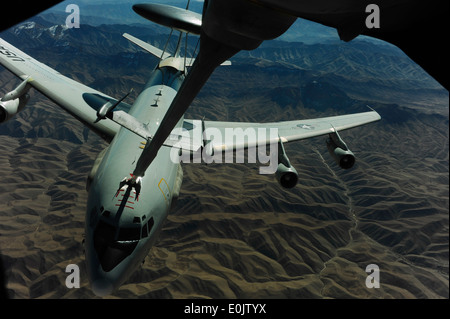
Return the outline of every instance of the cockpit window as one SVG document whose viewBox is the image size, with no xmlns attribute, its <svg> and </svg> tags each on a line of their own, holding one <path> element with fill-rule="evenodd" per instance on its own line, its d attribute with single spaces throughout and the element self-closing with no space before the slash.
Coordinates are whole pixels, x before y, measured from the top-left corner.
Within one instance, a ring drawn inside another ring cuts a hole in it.
<svg viewBox="0 0 450 319">
<path fill-rule="evenodd" d="M 151 231 L 152 228 L 154 224 L 154 220 L 152 216 L 147 223 L 142 227 L 142 236 L 143 238 L 148 236 L 148 235 Z"/>
<path fill-rule="evenodd" d="M 136 227 L 132 227 L 128 228 L 120 228 L 117 241 L 136 241 L 140 239 L 140 228 Z"/>
<path fill-rule="evenodd" d="M 119 229 L 119 239 L 115 240 L 116 231 L 117 231 L 115 227 L 101 220 L 100 220 L 94 232 L 94 246 L 101 265 L 105 272 L 109 272 L 134 251 L 135 247 L 137 246 L 140 234 L 140 227 L 128 228 L 123 228 Z"/>
<path fill-rule="evenodd" d="M 148 237 L 148 235 L 147 224 L 145 224 L 142 228 L 142 238 Z"/>
<path fill-rule="evenodd" d="M 101 220 L 100 220 L 96 228 L 95 233 L 95 237 L 98 238 L 102 238 L 101 242 L 104 243 L 108 243 L 113 241 L 114 239 L 116 229 L 113 226 L 108 224 Z"/>
</svg>

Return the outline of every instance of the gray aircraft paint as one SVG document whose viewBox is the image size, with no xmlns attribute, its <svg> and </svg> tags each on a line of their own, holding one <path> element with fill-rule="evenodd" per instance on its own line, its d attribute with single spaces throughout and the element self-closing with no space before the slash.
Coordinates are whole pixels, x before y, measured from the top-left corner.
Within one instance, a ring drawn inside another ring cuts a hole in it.
<svg viewBox="0 0 450 319">
<path fill-rule="evenodd" d="M 145 175 L 141 181 L 141 189 L 138 199 L 134 189 L 130 190 L 131 186 L 126 185 L 119 189 L 121 181 L 126 178 L 130 178 L 137 161 L 147 141 L 125 128 L 121 128 L 112 141 L 100 165 L 92 183 L 89 193 L 86 218 L 86 249 L 89 278 L 97 295 L 107 294 L 124 282 L 132 269 L 139 265 L 148 253 L 156 238 L 170 209 L 173 191 L 179 164 L 167 160 L 170 156 L 170 148 L 166 146 L 161 147 L 156 158 L 148 168 Z M 156 132 L 162 119 L 184 78 L 183 73 L 169 66 L 164 66 L 156 68 L 146 86 L 131 108 L 129 114 L 145 122 L 152 133 Z M 115 228 L 117 237 L 120 229 L 129 228 L 142 228 L 151 218 L 155 221 L 149 235 L 140 239 L 132 253 L 110 271 L 105 271 L 98 257 L 94 236 L 94 232 L 100 220 Z M 101 214 L 106 211 L 110 212 L 108 218 Z M 179 126 L 183 125 L 181 119 Z"/>
</svg>

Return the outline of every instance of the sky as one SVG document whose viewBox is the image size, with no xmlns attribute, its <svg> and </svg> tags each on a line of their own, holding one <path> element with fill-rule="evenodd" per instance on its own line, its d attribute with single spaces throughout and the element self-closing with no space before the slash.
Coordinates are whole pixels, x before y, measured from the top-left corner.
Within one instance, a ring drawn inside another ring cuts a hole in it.
<svg viewBox="0 0 450 319">
<path fill-rule="evenodd" d="M 130 10 L 133 4 L 142 3 L 157 3 L 170 5 L 185 8 L 189 0 L 66 0 L 47 11 L 54 11 L 65 12 L 66 7 L 70 4 L 77 4 L 80 8 L 81 20 L 85 11 L 89 11 L 88 15 L 99 14 L 99 24 L 106 23 L 124 23 L 128 24 L 133 23 L 147 23 L 143 19 Z M 303 42 L 308 44 L 321 43 L 331 41 L 340 41 L 338 34 L 336 29 L 303 19 L 298 18 L 296 22 L 292 25 L 288 31 L 277 39 L 292 42 Z M 116 16 L 107 15 L 108 20 L 104 20 L 105 16 L 104 12 L 99 10 L 98 6 L 102 4 L 106 6 L 124 5 L 126 4 L 130 6 L 129 12 L 124 12 L 122 6 L 120 11 L 118 8 Z M 190 0 L 190 9 L 201 14 L 202 6 L 204 0 Z M 358 39 L 362 39 L 380 44 L 390 45 L 389 43 L 377 39 L 359 35 Z M 92 24 L 93 20 L 91 18 L 88 23 Z M 96 7 L 95 11 L 92 7 Z"/>
</svg>

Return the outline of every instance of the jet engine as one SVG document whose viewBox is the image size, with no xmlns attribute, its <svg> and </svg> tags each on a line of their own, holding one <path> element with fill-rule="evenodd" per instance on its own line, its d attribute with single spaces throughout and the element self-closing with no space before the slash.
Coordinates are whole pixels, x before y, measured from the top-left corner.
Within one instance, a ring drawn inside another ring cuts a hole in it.
<svg viewBox="0 0 450 319">
<path fill-rule="evenodd" d="M 0 123 L 3 123 L 9 120 L 23 109 L 27 103 L 29 99 L 28 90 L 30 89 L 29 78 L 27 78 L 14 90 L 6 94 L 0 101 Z"/>
<path fill-rule="evenodd" d="M 276 173 L 276 177 L 281 186 L 285 188 L 291 188 L 295 187 L 298 181 L 298 174 L 294 167 L 291 166 L 287 167 L 282 163 L 279 163 Z"/>
<path fill-rule="evenodd" d="M 346 144 L 339 135 L 336 129 L 334 132 L 329 134 L 329 138 L 326 141 L 327 147 L 329 152 L 332 157 L 341 168 L 345 169 L 349 169 L 354 166 L 355 161 L 355 157 L 353 153 L 349 149 Z"/>
<path fill-rule="evenodd" d="M 278 162 L 279 162 L 277 170 L 275 174 L 277 180 L 283 188 L 292 188 L 296 186 L 298 181 L 298 174 L 295 168 L 291 165 L 289 160 L 285 152 L 283 144 L 280 139 L 278 146 Z"/>
</svg>

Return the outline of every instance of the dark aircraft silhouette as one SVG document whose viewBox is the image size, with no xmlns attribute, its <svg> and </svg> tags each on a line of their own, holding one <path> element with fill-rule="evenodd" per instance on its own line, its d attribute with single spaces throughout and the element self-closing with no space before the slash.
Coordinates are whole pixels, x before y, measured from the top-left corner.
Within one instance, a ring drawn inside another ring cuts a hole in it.
<svg viewBox="0 0 450 319">
<path fill-rule="evenodd" d="M 253 0 L 251 2 L 277 10 L 286 12 L 297 17 L 317 22 L 337 29 L 342 40 L 348 41 L 361 34 L 377 38 L 392 43 L 401 49 L 412 59 L 423 68 L 448 90 L 448 58 L 449 48 L 443 43 L 448 37 L 449 0 L 433 0 L 429 1 L 411 0 L 318 0 L 311 1 L 303 0 Z M 61 0 L 44 0 L 39 2 L 19 1 L 8 2 L 8 10 L 15 13 L 4 15 L 0 22 L 0 32 L 61 2 Z M 367 14 L 364 9 L 371 3 L 377 4 L 380 9 L 381 24 L 379 29 L 369 29 L 365 27 L 365 21 Z M 249 1 L 243 0 L 236 0 L 232 1 L 224 1 L 231 5 L 236 6 Z M 204 2 L 220 2 L 220 0 L 207 0 Z"/>
</svg>

